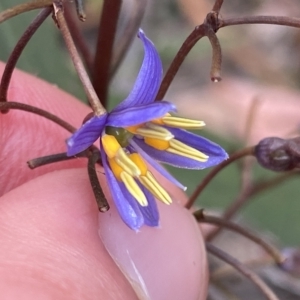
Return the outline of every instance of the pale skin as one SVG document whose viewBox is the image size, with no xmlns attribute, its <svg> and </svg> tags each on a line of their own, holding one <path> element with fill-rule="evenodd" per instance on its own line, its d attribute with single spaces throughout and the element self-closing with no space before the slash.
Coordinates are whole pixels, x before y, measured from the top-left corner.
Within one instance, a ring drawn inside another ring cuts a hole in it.
<svg viewBox="0 0 300 300">
<path fill-rule="evenodd" d="M 32 171 L 26 166 L 26 161 L 36 157 L 66 151 L 65 140 L 70 134 L 55 124 L 38 116 L 20 111 L 12 110 L 8 114 L 0 115 L 0 179 L 0 242 L 1 246 L 0 257 L 0 284 L 1 298 L 8 299 L 139 299 L 131 285 L 117 266 L 106 250 L 98 234 L 98 211 L 87 175 L 85 158 L 50 165 Z M 19 71 L 15 71 L 9 94 L 9 100 L 30 104 L 47 110 L 59 116 L 78 128 L 90 109 L 69 95 L 61 91 L 56 87 Z M 199 299 L 206 299 L 207 272 L 206 257 L 200 230 L 190 233 L 180 230 L 180 223 L 192 218 L 183 208 L 177 209 L 175 215 L 171 215 L 175 211 L 166 207 L 160 208 L 161 218 L 168 220 L 176 217 L 176 225 L 169 231 L 186 246 L 201 242 L 200 253 L 192 253 L 199 268 L 200 280 L 193 281 L 186 275 L 186 282 L 181 282 L 182 286 L 188 286 L 193 296 L 200 293 Z M 165 238 L 157 236 L 156 243 L 162 247 L 169 247 L 168 259 L 176 258 L 176 250 Z M 187 200 L 175 190 L 174 194 L 178 195 L 176 201 L 183 203 Z M 99 180 L 105 185 L 105 180 L 99 167 Z M 185 272 L 184 266 L 178 262 L 179 272 Z M 178 299 L 177 295 L 171 292 L 169 299 Z M 3 70 L 3 64 L 0 64 L 0 74 Z M 168 280 L 172 280 L 173 274 L 169 274 Z M 160 276 L 153 271 L 153 276 Z M 158 296 L 161 291 L 155 291 Z"/>
</svg>

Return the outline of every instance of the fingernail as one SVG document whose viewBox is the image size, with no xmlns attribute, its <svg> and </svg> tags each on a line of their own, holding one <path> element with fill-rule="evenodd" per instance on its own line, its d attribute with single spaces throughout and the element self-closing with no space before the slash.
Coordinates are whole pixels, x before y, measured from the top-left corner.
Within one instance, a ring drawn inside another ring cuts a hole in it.
<svg viewBox="0 0 300 300">
<path fill-rule="evenodd" d="M 175 203 L 169 206 L 158 203 L 160 214 L 160 224 L 159 228 L 154 228 L 143 226 L 139 232 L 132 231 L 123 223 L 113 204 L 108 212 L 99 214 L 99 234 L 107 250 L 122 272 L 128 279 L 139 298 L 144 300 L 189 299 L 205 299 L 207 284 L 207 265 L 204 244 L 200 231 L 191 214 L 181 206 Z"/>
</svg>

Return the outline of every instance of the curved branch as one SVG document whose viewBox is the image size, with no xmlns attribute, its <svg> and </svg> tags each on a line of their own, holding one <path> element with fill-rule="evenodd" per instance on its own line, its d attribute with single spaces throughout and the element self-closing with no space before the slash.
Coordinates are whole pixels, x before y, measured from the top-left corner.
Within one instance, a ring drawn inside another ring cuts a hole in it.
<svg viewBox="0 0 300 300">
<path fill-rule="evenodd" d="M 52 121 L 60 126 L 64 128 L 71 133 L 75 132 L 76 130 L 77 129 L 65 121 L 54 115 L 44 110 L 27 104 L 16 102 L 8 101 L 10 102 L 4 102 L 0 103 L 0 111 L 4 110 L 13 109 L 25 111 L 41 116 Z"/>
<path fill-rule="evenodd" d="M 279 25 L 300 28 L 300 18 L 293 17 L 277 16 L 252 16 L 248 17 L 242 17 L 226 19 L 225 20 L 219 19 L 218 29 L 229 26 L 247 24 L 264 24 Z"/>
<path fill-rule="evenodd" d="M 17 43 L 9 57 L 7 62 L 1 79 L 0 88 L 0 102 L 4 102 L 7 101 L 7 95 L 8 89 L 12 75 L 18 60 L 24 49 L 29 41 L 36 31 L 49 15 L 52 10 L 51 6 L 46 8 L 44 8 L 32 22 L 23 34 Z M 2 111 L 3 114 L 6 111 Z"/>
<path fill-rule="evenodd" d="M 263 248 L 274 260 L 278 265 L 281 265 L 286 259 L 279 250 L 275 247 L 269 244 L 264 240 L 258 236 L 248 230 L 237 224 L 222 218 L 209 215 L 203 212 L 203 210 L 199 210 L 193 213 L 193 214 L 198 222 L 203 223 L 213 224 L 222 227 L 240 234 L 249 239 Z"/>
<path fill-rule="evenodd" d="M 92 73 L 93 63 L 93 56 L 85 40 L 77 21 L 68 7 L 65 7 L 64 11 L 64 15 L 69 28 L 71 34 L 77 47 L 78 47 L 79 51 L 81 54 L 84 62 L 89 73 L 90 74 Z"/>
<path fill-rule="evenodd" d="M 14 6 L 14 7 L 8 9 L 0 13 L 0 23 L 1 23 L 9 19 L 22 13 L 36 9 L 45 8 L 43 7 L 51 6 L 53 2 L 53 0 L 42 0 L 36 1 L 38 0 L 33 0 L 33 1 Z"/>
<path fill-rule="evenodd" d="M 96 53 L 94 61 L 94 65 L 92 75 L 92 80 L 95 90 L 103 105 L 106 107 L 107 103 L 107 98 L 109 81 L 110 77 L 110 69 L 114 43 L 119 15 L 120 13 L 122 1 L 120 0 L 104 0 L 103 5 L 98 34 L 96 50 Z"/>
<path fill-rule="evenodd" d="M 279 300 L 279 299 L 263 280 L 257 275 L 247 267 L 240 262 L 239 261 L 220 249 L 211 244 L 207 243 L 206 244 L 206 248 L 208 252 L 222 260 L 230 265 L 250 280 L 264 295 L 268 300 Z"/>
<path fill-rule="evenodd" d="M 221 46 L 217 36 L 212 28 L 209 28 L 206 35 L 208 38 L 211 44 L 212 48 L 212 62 L 210 75 L 211 79 L 213 82 L 217 82 L 221 81 L 221 73 L 222 55 Z"/>
<path fill-rule="evenodd" d="M 76 48 L 63 13 L 63 8 L 61 3 L 54 3 L 55 16 L 68 51 L 72 60 L 74 66 L 85 91 L 86 95 L 91 106 L 95 114 L 95 115 L 99 116 L 107 112 L 102 105 L 97 95 L 91 82 Z"/>
<path fill-rule="evenodd" d="M 254 151 L 254 147 L 248 147 L 236 152 L 230 156 L 230 158 L 224 161 L 220 164 L 214 168 L 213 168 L 211 172 L 207 174 L 207 175 L 198 186 L 193 193 L 185 206 L 188 209 L 190 209 L 198 197 L 204 189 L 218 173 L 231 163 L 245 156 L 252 155 L 253 155 Z"/>
<path fill-rule="evenodd" d="M 221 218 L 228 220 L 232 218 L 240 209 L 250 201 L 251 197 L 260 193 L 270 188 L 275 187 L 283 183 L 287 180 L 291 178 L 291 176 L 299 175 L 299 172 L 293 171 L 281 175 L 276 177 L 269 180 L 263 181 L 249 187 L 240 193 L 230 206 L 226 209 Z M 212 231 L 206 238 L 211 241 L 213 239 L 221 232 L 222 228 L 223 227 L 219 227 Z"/>
<path fill-rule="evenodd" d="M 110 79 L 113 77 L 124 57 L 131 43 L 137 32 L 140 25 L 146 9 L 147 5 L 147 0 L 134 0 L 134 6 L 131 11 L 128 20 L 122 29 L 122 33 L 120 37 L 115 41 L 113 50 L 113 54 L 111 62 L 110 71 Z"/>
<path fill-rule="evenodd" d="M 161 84 L 160 88 L 156 97 L 156 100 L 162 100 L 164 97 L 170 85 L 178 71 L 185 58 L 188 54 L 190 51 L 199 40 L 206 35 L 206 26 L 207 25 L 203 24 L 201 25 L 196 27 L 193 31 L 187 38 L 176 55 L 165 75 Z"/>
<path fill-rule="evenodd" d="M 223 0 L 216 0 L 214 5 L 212 9 L 212 11 L 219 13 L 220 10 L 223 4 Z"/>
<path fill-rule="evenodd" d="M 90 152 L 89 151 L 88 160 L 88 167 L 87 165 L 89 179 L 92 187 L 97 204 L 98 208 L 100 212 L 105 212 L 109 210 L 109 205 L 101 187 L 98 178 L 95 166 L 96 164 L 100 159 L 100 153 L 98 149 L 95 149 Z"/>
</svg>

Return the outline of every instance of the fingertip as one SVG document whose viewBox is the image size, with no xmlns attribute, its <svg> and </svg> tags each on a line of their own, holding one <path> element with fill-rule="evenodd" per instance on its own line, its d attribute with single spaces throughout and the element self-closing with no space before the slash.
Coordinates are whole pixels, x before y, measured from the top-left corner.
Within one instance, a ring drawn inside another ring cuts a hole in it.
<svg viewBox="0 0 300 300">
<path fill-rule="evenodd" d="M 87 163 L 83 160 L 76 159 L 71 161 L 57 163 L 41 167 L 34 170 L 29 169 L 26 162 L 34 158 L 67 151 L 65 141 L 71 134 L 65 129 L 51 121 L 35 114 L 23 111 L 11 109 L 8 114 L 0 115 L 0 125 L 1 129 L 0 140 L 0 161 L 1 165 L 0 174 L 1 179 L 0 186 L 0 195 L 1 195 L 29 180 L 43 174 L 59 169 L 77 167 L 82 167 Z M 45 110 L 55 115 L 68 122 L 75 127 L 79 127 L 86 114 L 91 111 L 88 107 L 56 86 L 50 84 L 38 78 L 16 69 L 13 74 L 8 96 L 8 100 L 32 105 Z M 3 72 L 4 64 L 0 62 L 0 74 Z"/>
<path fill-rule="evenodd" d="M 52 296 L 56 299 L 137 299 L 130 285 L 106 251 L 98 236 L 98 211 L 85 169 L 71 169 L 50 173 L 35 179 L 17 188 L 6 194 L 1 198 L 0 241 L 1 246 L 0 259 L 0 280 L 2 287 L 1 294 L 11 295 L 13 287 L 15 291 L 10 299 L 21 299 L 27 287 L 31 295 L 36 295 L 40 300 L 47 296 Z M 39 298 L 43 291 L 44 296 Z"/>
<path fill-rule="evenodd" d="M 176 198 L 174 204 L 167 206 L 158 202 L 160 217 L 160 226 L 157 228 L 143 226 L 138 233 L 130 230 L 121 220 L 114 206 L 105 214 L 99 216 L 99 234 L 105 246 L 112 257 L 128 279 L 132 284 L 140 299 L 153 299 L 157 300 L 172 299 L 206 299 L 208 278 L 206 254 L 202 235 L 197 225 L 189 211 L 183 208 L 180 204 L 176 204 Z"/>
</svg>

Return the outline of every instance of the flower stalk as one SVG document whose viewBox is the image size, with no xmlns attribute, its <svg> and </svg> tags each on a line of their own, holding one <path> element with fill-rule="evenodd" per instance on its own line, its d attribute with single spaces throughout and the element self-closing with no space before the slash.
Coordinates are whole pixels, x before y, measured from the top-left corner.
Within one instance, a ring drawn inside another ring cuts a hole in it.
<svg viewBox="0 0 300 300">
<path fill-rule="evenodd" d="M 54 3 L 54 11 L 56 20 L 58 25 L 60 29 L 64 40 L 75 68 L 84 88 L 86 94 L 89 102 L 96 116 L 100 116 L 106 113 L 105 109 L 102 105 L 95 91 L 87 73 L 74 43 L 66 22 L 63 12 L 63 6 L 59 3 Z"/>
<path fill-rule="evenodd" d="M 28 42 L 32 37 L 36 31 L 51 13 L 52 9 L 51 7 L 47 7 L 42 10 L 29 26 L 23 34 L 17 43 L 15 47 L 11 53 L 5 66 L 4 72 L 3 72 L 0 84 L 0 102 L 7 102 L 7 96 L 9 85 L 11 80 L 12 74 L 16 66 L 18 60 Z M 1 110 L 2 113 L 7 113 L 9 110 Z"/>
<path fill-rule="evenodd" d="M 100 157 L 98 149 L 94 149 L 88 153 L 88 167 L 87 165 L 88 170 L 88 174 L 93 192 L 97 203 L 98 208 L 100 212 L 105 212 L 109 210 L 109 205 L 107 201 L 100 185 L 99 182 L 96 170 L 96 165 L 98 161 L 99 163 Z"/>
<path fill-rule="evenodd" d="M 246 277 L 259 289 L 268 300 L 279 300 L 279 299 L 263 280 L 246 266 L 244 265 L 236 259 L 220 249 L 209 243 L 206 243 L 206 248 L 208 252 L 229 264 Z"/>
<path fill-rule="evenodd" d="M 221 163 L 213 169 L 211 171 L 202 181 L 199 185 L 198 185 L 185 206 L 188 210 L 192 207 L 196 200 L 200 195 L 205 188 L 219 172 L 233 162 L 243 157 L 250 155 L 254 155 L 254 147 L 248 147 L 234 153 L 226 160 Z"/>
<path fill-rule="evenodd" d="M 113 47 L 115 39 L 117 24 L 120 12 L 122 1 L 120 0 L 104 0 L 103 5 L 100 21 L 96 49 L 96 53 L 94 62 L 94 66 L 92 71 L 93 85 L 97 94 L 102 102 L 103 106 L 106 106 L 107 103 L 108 89 L 110 77 L 110 72 L 111 64 L 113 53 Z"/>
<path fill-rule="evenodd" d="M 48 6 L 51 7 L 53 2 L 53 0 L 34 0 L 29 2 L 20 4 L 6 10 L 0 13 L 0 23 L 4 22 L 9 19 L 25 12 L 30 11 L 36 9 L 44 8 Z"/>
<path fill-rule="evenodd" d="M 274 260 L 276 264 L 280 265 L 284 263 L 286 259 L 284 255 L 275 246 L 271 245 L 257 235 L 250 231 L 244 228 L 239 225 L 222 218 L 206 214 L 203 210 L 197 210 L 193 214 L 198 222 L 217 225 L 240 234 L 249 239 L 263 248 Z"/>
</svg>

